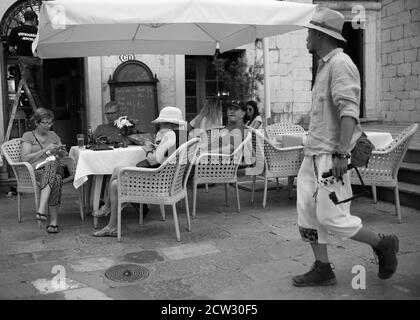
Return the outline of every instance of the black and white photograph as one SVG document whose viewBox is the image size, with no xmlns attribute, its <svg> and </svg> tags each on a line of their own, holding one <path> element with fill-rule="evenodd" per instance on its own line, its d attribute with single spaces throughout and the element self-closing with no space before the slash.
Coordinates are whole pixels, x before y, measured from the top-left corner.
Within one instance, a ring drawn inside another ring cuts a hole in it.
<svg viewBox="0 0 420 320">
<path fill-rule="evenodd" d="M 137 300 L 152 319 L 194 319 L 219 318 L 268 319 L 283 308 L 280 302 L 420 300 L 420 66 L 420 0 L 310 1 L 306 0 L 0 0 L 0 300 Z M 288 305 L 294 312 L 305 305 Z"/>
</svg>

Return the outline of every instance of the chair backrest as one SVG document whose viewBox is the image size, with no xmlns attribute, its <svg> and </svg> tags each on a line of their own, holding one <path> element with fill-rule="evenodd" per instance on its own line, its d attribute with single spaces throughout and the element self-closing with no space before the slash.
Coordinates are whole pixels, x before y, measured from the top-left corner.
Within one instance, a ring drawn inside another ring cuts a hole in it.
<svg viewBox="0 0 420 320">
<path fill-rule="evenodd" d="M 22 162 L 21 155 L 21 138 L 15 138 L 17 139 L 12 139 L 3 143 L 1 147 L 2 152 L 13 171 L 17 182 L 17 186 L 18 192 L 30 193 L 34 192 L 37 194 L 38 190 L 35 178 L 34 171 L 31 165 L 27 162 Z"/>
<path fill-rule="evenodd" d="M 244 154 L 244 150 L 249 151 L 251 154 L 251 132 L 248 132 L 245 138 L 235 149 L 230 155 L 228 154 L 222 156 L 218 153 L 208 153 L 207 155 L 203 155 L 198 158 L 198 163 L 196 163 L 195 174 L 197 178 L 215 179 L 215 183 L 220 179 L 228 179 L 232 178 L 236 176 L 237 170 L 242 161 L 242 158 Z M 245 149 L 249 147 L 249 150 Z"/>
<path fill-rule="evenodd" d="M 12 139 L 3 143 L 1 147 L 2 152 L 6 159 L 10 166 L 14 163 L 21 162 L 21 142 L 22 142 L 21 138 L 15 138 L 17 139 Z"/>
<path fill-rule="evenodd" d="M 186 169 L 190 170 L 191 163 L 188 158 L 193 159 L 196 152 L 199 140 L 198 138 L 194 138 L 180 145 L 157 169 L 153 169 L 152 172 L 147 172 L 134 170 L 130 167 L 120 169 L 118 176 L 119 196 L 124 201 L 128 201 L 139 196 L 145 196 L 159 198 L 168 197 L 181 192 L 186 185 L 186 181 L 183 185 Z"/>
<path fill-rule="evenodd" d="M 288 122 L 278 122 L 280 123 L 276 123 L 266 126 L 266 128 L 265 129 L 270 140 L 275 140 L 276 135 L 280 135 L 294 133 L 305 133 L 305 132 L 304 128 L 296 124 L 295 124 Z"/>
<path fill-rule="evenodd" d="M 281 174 L 285 176 L 290 176 L 297 175 L 303 160 L 303 146 L 298 146 L 282 148 L 278 148 L 273 144 L 272 140 L 264 136 L 263 138 L 264 140 L 264 157 L 266 170 L 275 173 Z"/>
<path fill-rule="evenodd" d="M 252 167 L 245 168 L 245 174 L 253 176 L 254 175 L 258 175 L 262 173 L 264 169 L 265 162 L 264 157 L 264 129 L 258 128 L 260 129 L 248 128 L 251 132 L 252 136 L 251 140 L 252 146 L 252 154 L 253 160 Z"/>
<path fill-rule="evenodd" d="M 381 179 L 388 175 L 393 179 L 397 179 L 398 171 L 400 167 L 408 148 L 409 144 L 411 140 L 418 128 L 418 124 L 414 123 L 407 127 L 386 147 L 382 149 L 374 150 L 370 159 L 368 165 L 367 169 L 363 168 L 360 168 L 360 173 L 372 171 L 369 169 L 379 169 L 378 175 L 382 175 Z M 384 173 L 388 170 L 388 174 Z M 386 154 L 386 157 L 383 156 Z"/>
<path fill-rule="evenodd" d="M 199 138 L 193 138 L 180 146 L 172 156 L 178 163 L 175 173 L 174 178 L 174 182 L 171 188 L 170 194 L 172 195 L 182 191 L 183 188 L 186 188 L 187 181 L 192 165 L 195 160 L 197 152 L 198 144 L 200 140 Z M 171 159 L 169 157 L 167 161 Z"/>
<path fill-rule="evenodd" d="M 232 155 L 232 159 L 234 163 L 241 164 L 245 152 L 253 153 L 252 152 L 252 136 L 251 132 L 245 131 L 246 135 L 245 139 L 238 146 L 233 152 Z"/>
</svg>

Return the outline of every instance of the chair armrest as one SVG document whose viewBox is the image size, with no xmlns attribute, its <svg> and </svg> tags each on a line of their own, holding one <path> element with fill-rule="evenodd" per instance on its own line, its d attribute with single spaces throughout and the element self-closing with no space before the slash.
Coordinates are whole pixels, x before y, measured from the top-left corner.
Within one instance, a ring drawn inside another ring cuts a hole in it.
<svg viewBox="0 0 420 320">
<path fill-rule="evenodd" d="M 163 171 L 164 166 L 161 165 L 160 167 L 156 168 L 147 168 L 131 166 L 129 167 L 124 167 L 119 170 L 118 174 L 117 179 L 121 179 L 124 173 L 129 173 L 142 174 L 146 176 L 156 175 L 160 174 L 161 171 Z"/>
<path fill-rule="evenodd" d="M 33 166 L 28 162 L 17 162 L 10 164 L 11 167 L 14 172 L 15 175 L 18 183 L 18 187 L 22 188 L 22 187 L 26 189 L 30 185 L 32 189 L 38 188 L 37 187 L 35 176 L 35 172 Z"/>
<path fill-rule="evenodd" d="M 12 167 L 19 168 L 23 167 L 29 171 L 30 173 L 34 174 L 34 169 L 32 165 L 28 162 L 15 162 L 11 164 L 8 164 Z"/>
<path fill-rule="evenodd" d="M 303 146 L 299 146 L 285 147 L 284 148 L 278 147 L 274 145 L 270 145 L 272 148 L 278 151 L 283 152 L 298 150 L 300 149 L 303 150 L 304 148 Z"/>
</svg>

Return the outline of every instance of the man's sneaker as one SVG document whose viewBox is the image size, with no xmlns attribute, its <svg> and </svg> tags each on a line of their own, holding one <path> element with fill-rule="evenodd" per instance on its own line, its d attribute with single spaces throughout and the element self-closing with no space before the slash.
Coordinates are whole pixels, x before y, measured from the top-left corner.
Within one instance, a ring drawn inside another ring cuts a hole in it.
<svg viewBox="0 0 420 320">
<path fill-rule="evenodd" d="M 378 277 L 381 279 L 387 279 L 391 277 L 395 272 L 397 268 L 398 261 L 397 260 L 397 253 L 399 249 L 399 241 L 398 237 L 394 235 L 384 236 L 383 234 L 379 234 L 381 239 L 377 247 L 373 249 L 378 258 L 379 262 L 379 268 Z"/>
<path fill-rule="evenodd" d="M 321 286 L 336 285 L 336 278 L 330 263 L 323 263 L 319 260 L 315 261 L 310 270 L 310 271 L 304 274 L 295 276 L 293 278 L 293 285 L 297 287 L 317 286 Z"/>
</svg>

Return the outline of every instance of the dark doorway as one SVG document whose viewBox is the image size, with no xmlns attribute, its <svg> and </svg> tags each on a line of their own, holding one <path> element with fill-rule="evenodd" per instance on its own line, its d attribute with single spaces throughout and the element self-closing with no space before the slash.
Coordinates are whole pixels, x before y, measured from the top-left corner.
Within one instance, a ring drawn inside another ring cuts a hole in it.
<svg viewBox="0 0 420 320">
<path fill-rule="evenodd" d="M 354 29 L 351 22 L 345 22 L 343 28 L 342 36 L 347 40 L 347 44 L 343 45 L 343 49 L 345 53 L 349 55 L 359 70 L 361 82 L 361 92 L 360 113 L 359 117 L 362 118 L 365 116 L 365 112 L 364 103 L 365 99 L 364 80 L 364 45 L 363 47 L 364 39 L 364 30 L 360 28 L 358 29 Z"/>
<path fill-rule="evenodd" d="M 55 122 L 53 129 L 61 138 L 63 144 L 66 144 L 68 148 L 73 145 L 76 145 L 76 137 L 77 133 L 85 132 L 86 126 L 84 87 L 84 75 L 83 58 L 68 58 L 64 59 L 47 59 L 43 60 L 44 87 L 46 107 L 51 108 L 55 116 Z"/>
<path fill-rule="evenodd" d="M 360 28 L 358 29 L 354 29 L 351 22 L 345 22 L 343 28 L 342 35 L 347 41 L 347 43 L 341 43 L 341 46 L 346 54 L 348 54 L 358 69 L 360 75 L 361 83 L 361 91 L 360 108 L 360 112 L 359 117 L 362 118 L 365 116 L 365 110 L 364 103 L 365 99 L 364 76 L 364 36 L 364 30 Z M 317 58 L 313 54 L 313 69 L 312 86 L 314 82 L 317 70 Z"/>
</svg>

